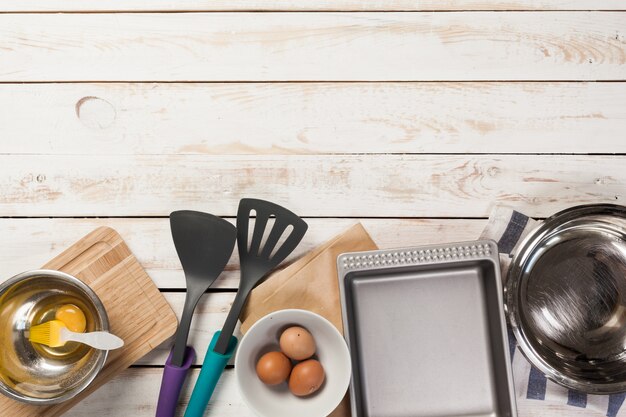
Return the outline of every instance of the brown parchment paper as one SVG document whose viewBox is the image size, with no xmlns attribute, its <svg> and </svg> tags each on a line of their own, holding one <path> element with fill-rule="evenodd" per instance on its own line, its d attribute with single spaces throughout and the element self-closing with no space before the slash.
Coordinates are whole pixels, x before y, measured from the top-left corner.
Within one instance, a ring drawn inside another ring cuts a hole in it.
<svg viewBox="0 0 626 417">
<path fill-rule="evenodd" d="M 240 317 L 242 321 L 241 330 L 244 334 L 259 319 L 272 312 L 279 310 L 293 308 L 309 310 L 322 316 L 334 324 L 339 331 L 343 333 L 341 310 L 336 261 L 339 254 L 347 252 L 374 250 L 378 249 L 376 245 L 360 223 L 353 226 L 310 252 L 286 268 L 273 274 L 265 281 L 252 291 L 245 308 Z M 350 417 L 349 399 L 347 394 L 343 401 L 330 416 L 335 417 Z"/>
</svg>

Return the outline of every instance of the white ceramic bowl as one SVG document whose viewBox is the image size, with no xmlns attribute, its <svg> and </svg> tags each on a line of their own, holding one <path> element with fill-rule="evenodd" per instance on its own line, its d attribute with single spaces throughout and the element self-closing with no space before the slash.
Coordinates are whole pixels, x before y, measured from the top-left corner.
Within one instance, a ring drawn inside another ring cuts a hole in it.
<svg viewBox="0 0 626 417">
<path fill-rule="evenodd" d="M 288 309 L 275 312 L 264 317 L 252 326 L 241 340 L 236 354 L 235 371 L 240 392 L 247 405 L 258 415 L 264 417 L 320 417 L 329 415 L 342 400 L 349 386 L 351 374 L 351 362 L 348 348 L 341 334 L 330 322 L 319 315 L 305 310 Z M 261 356 L 270 351 L 279 350 L 279 336 L 283 330 L 294 325 L 303 326 L 314 336 L 317 347 L 316 355 L 325 370 L 325 381 L 319 391 L 307 397 L 298 397 L 290 393 L 286 383 L 276 386 L 266 386 L 256 375 L 256 363 Z"/>
</svg>

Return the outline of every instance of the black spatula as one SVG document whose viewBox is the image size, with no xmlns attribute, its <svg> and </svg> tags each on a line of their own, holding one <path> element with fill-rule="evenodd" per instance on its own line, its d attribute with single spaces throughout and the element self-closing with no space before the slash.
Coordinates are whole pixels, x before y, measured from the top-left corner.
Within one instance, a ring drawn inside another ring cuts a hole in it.
<svg viewBox="0 0 626 417">
<path fill-rule="evenodd" d="M 308 227 L 302 219 L 287 209 L 267 201 L 255 199 L 241 199 L 237 216 L 237 242 L 241 265 L 241 277 L 238 291 L 222 330 L 215 333 L 208 350 L 199 376 L 184 417 L 202 417 L 217 383 L 237 344 L 237 340 L 233 335 L 238 318 L 251 290 L 274 268 L 284 260 L 297 246 L 302 239 Z M 252 238 L 248 246 L 248 238 L 250 219 L 254 211 L 256 216 Z M 268 222 L 274 216 L 275 221 L 265 243 L 261 246 Z M 279 244 L 280 239 L 284 233 L 288 233 L 285 240 Z"/>
<path fill-rule="evenodd" d="M 156 417 L 174 417 L 178 398 L 187 372 L 195 357 L 195 352 L 192 347 L 186 346 L 194 310 L 200 298 L 224 269 L 233 251 L 236 238 L 236 229 L 232 224 L 225 220 L 207 213 L 192 211 L 175 211 L 170 214 L 170 226 L 175 246 L 185 274 L 187 290 L 182 317 L 176 334 L 174 346 L 165 366 L 157 408 Z"/>
</svg>

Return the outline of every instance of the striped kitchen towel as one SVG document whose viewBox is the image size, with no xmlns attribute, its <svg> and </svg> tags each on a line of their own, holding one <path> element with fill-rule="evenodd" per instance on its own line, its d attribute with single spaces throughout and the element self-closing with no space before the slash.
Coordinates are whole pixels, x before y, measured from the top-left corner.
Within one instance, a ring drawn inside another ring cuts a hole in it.
<svg viewBox="0 0 626 417">
<path fill-rule="evenodd" d="M 514 381 L 518 405 L 531 401 L 543 401 L 593 410 L 609 417 L 626 417 L 626 411 L 621 410 L 626 394 L 600 395 L 590 395 L 567 389 L 549 380 L 538 370 L 529 363 L 519 350 L 513 334 L 509 328 L 509 345 L 512 361 Z M 481 235 L 481 239 L 493 239 L 498 243 L 503 279 L 506 279 L 506 273 L 510 265 L 511 259 L 518 246 L 525 236 L 540 223 L 511 208 L 503 206 L 497 206 L 492 212 L 488 224 Z"/>
</svg>

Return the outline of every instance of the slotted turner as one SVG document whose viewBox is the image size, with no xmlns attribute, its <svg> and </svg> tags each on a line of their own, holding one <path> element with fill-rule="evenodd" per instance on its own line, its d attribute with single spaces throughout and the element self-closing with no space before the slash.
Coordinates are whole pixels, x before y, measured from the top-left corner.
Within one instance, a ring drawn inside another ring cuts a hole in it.
<svg viewBox="0 0 626 417">
<path fill-rule="evenodd" d="M 241 199 L 237 216 L 237 243 L 241 266 L 241 277 L 238 291 L 222 330 L 215 333 L 207 351 L 203 365 L 184 417 L 202 417 L 218 381 L 237 344 L 237 339 L 233 334 L 240 313 L 252 289 L 274 268 L 293 252 L 302 239 L 308 227 L 305 221 L 287 209 L 267 201 L 255 199 Z M 257 213 L 252 236 L 249 246 L 248 240 L 251 212 Z M 264 245 L 261 245 L 269 219 L 274 217 L 275 221 Z M 278 243 L 284 233 L 289 233 L 283 243 Z M 291 231 L 286 230 L 291 227 Z"/>
<path fill-rule="evenodd" d="M 183 312 L 176 336 L 174 346 L 170 355 L 166 362 L 157 406 L 156 417 L 174 417 L 179 395 L 187 373 L 195 358 L 195 352 L 193 348 L 186 345 L 194 310 L 200 298 L 225 268 L 234 248 L 236 237 L 236 229 L 232 224 L 225 220 L 207 213 L 186 210 L 171 212 L 170 217 L 170 226 L 174 243 L 185 274 L 187 290 Z"/>
</svg>

